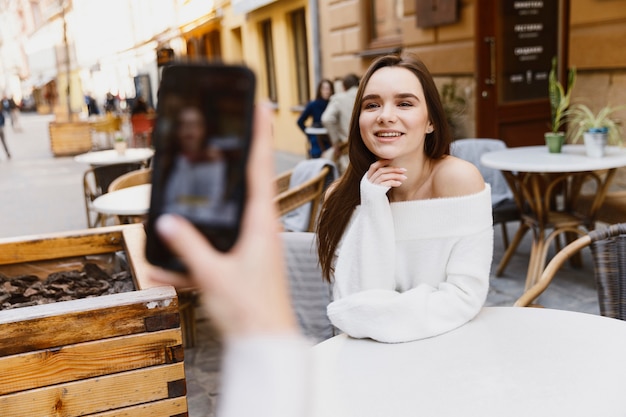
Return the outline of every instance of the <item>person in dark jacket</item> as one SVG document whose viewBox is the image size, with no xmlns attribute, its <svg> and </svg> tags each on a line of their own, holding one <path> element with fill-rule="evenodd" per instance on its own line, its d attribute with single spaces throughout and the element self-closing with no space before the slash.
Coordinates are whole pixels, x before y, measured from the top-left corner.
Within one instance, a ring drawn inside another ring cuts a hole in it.
<svg viewBox="0 0 626 417">
<path fill-rule="evenodd" d="M 2 108 L 0 108 L 0 141 L 1 141 L 9 160 L 11 157 L 10 153 L 7 146 L 5 138 L 4 129 L 5 121 L 4 112 Z"/>
<path fill-rule="evenodd" d="M 301 130 L 306 133 L 305 130 L 307 126 L 305 124 L 309 118 L 312 118 L 312 127 L 322 127 L 321 117 L 328 104 L 331 95 L 334 94 L 334 87 L 332 82 L 327 79 L 323 79 L 318 85 L 316 94 L 316 98 L 308 103 L 303 111 L 298 118 L 297 123 Z M 319 158 L 321 154 L 325 149 L 320 148 L 320 143 L 324 142 L 319 140 L 318 135 L 307 134 L 307 138 L 310 144 L 309 156 L 312 158 Z"/>
</svg>

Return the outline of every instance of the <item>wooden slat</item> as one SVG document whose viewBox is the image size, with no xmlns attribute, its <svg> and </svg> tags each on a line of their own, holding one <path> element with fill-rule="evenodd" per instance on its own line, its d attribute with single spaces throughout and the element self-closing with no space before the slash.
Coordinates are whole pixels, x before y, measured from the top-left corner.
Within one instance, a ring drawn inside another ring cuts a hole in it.
<svg viewBox="0 0 626 417">
<path fill-rule="evenodd" d="M 29 352 L 11 356 L 0 357 L 0 395 L 6 394 L 99 376 L 125 371 L 183 361 L 181 329 L 175 329 L 107 339 L 74 345 L 64 346 L 57 350 L 48 350 Z"/>
<path fill-rule="evenodd" d="M 146 236 L 145 231 L 142 225 L 133 225 L 136 227 L 128 227 L 123 230 L 123 243 L 124 249 L 129 256 L 127 258 L 130 269 L 133 273 L 136 288 L 140 289 L 144 289 L 155 286 L 155 284 L 149 282 L 148 273 L 150 266 L 145 256 L 145 252 Z"/>
<path fill-rule="evenodd" d="M 113 226 L 104 228 L 88 229 L 70 232 L 0 239 L 0 265 L 55 259 L 68 257 L 99 254 L 115 252 L 123 249 L 123 228 L 142 228 L 142 225 L 126 225 L 124 226 Z"/>
<path fill-rule="evenodd" d="M 146 404 L 139 405 L 102 413 L 92 414 L 86 417 L 153 417 L 157 416 L 162 417 L 186 417 L 188 414 L 188 410 L 187 403 L 185 398 L 176 398 L 174 399 L 168 399 Z"/>
<path fill-rule="evenodd" d="M 165 286 L 130 292 L 10 310 L 0 311 L 0 356 L 53 348 L 67 345 L 113 337 L 160 330 L 167 328 L 179 327 L 177 295 L 173 287 Z M 146 319 L 162 316 L 158 320 L 154 320 L 160 327 L 146 328 Z M 169 316 L 172 320 L 165 320 Z"/>
<path fill-rule="evenodd" d="M 80 416 L 132 406 L 175 397 L 171 392 L 170 384 L 177 382 L 184 383 L 184 363 L 160 366 L 126 372 L 48 387 L 25 391 L 0 397 L 0 414 L 4 417 L 45 416 L 63 416 L 67 417 Z"/>
</svg>

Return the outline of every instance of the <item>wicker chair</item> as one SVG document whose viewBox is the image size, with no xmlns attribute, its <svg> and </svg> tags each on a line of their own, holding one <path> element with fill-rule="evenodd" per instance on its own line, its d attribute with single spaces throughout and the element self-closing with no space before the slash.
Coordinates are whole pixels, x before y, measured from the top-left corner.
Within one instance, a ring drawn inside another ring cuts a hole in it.
<svg viewBox="0 0 626 417">
<path fill-rule="evenodd" d="M 626 320 L 626 223 L 618 223 L 607 228 L 597 229 L 579 238 L 566 246 L 558 252 L 545 268 L 538 282 L 530 288 L 515 302 L 515 306 L 525 307 L 541 305 L 532 303 L 547 288 L 556 273 L 566 260 L 578 253 L 583 248 L 590 246 L 593 259 L 600 314 L 604 316 Z"/>
<path fill-rule="evenodd" d="M 498 170 L 483 166 L 480 162 L 480 158 L 484 152 L 506 149 L 506 145 L 504 141 L 497 139 L 479 138 L 456 139 L 451 146 L 451 154 L 474 164 L 479 170 L 484 179 L 491 184 L 493 221 L 494 225 L 499 224 L 501 225 L 503 244 L 506 250 L 509 246 L 509 239 L 507 229 L 507 223 L 512 222 L 520 222 L 521 218 L 521 214 L 513 198 L 513 195 L 502 173 Z M 514 239 L 514 245 L 517 246 L 520 239 Z"/>
<path fill-rule="evenodd" d="M 595 215 L 595 220 L 598 221 L 609 224 L 613 224 L 622 222 L 626 222 L 626 190 L 611 191 L 607 193 L 602 205 L 599 208 Z M 588 212 L 595 198 L 595 194 L 584 194 L 579 197 L 578 204 L 578 208 L 584 212 Z"/>
<path fill-rule="evenodd" d="M 87 220 L 87 224 L 89 228 L 106 225 L 105 224 L 108 217 L 104 216 L 93 209 L 92 202 L 101 195 L 107 192 L 111 183 L 120 176 L 129 172 L 143 168 L 143 163 L 125 163 L 106 165 L 93 167 L 84 172 L 83 179 L 83 190 Z"/>
<path fill-rule="evenodd" d="M 277 194 L 274 199 L 274 201 L 278 208 L 279 216 L 282 216 L 308 203 L 312 203 L 307 231 L 311 233 L 314 229 L 323 193 L 327 186 L 327 179 L 331 171 L 331 166 L 325 166 L 320 170 L 318 174 L 311 178 L 307 181 L 295 187 L 289 188 L 290 180 L 293 170 L 291 170 L 280 175 L 275 179 L 277 190 Z"/>
<path fill-rule="evenodd" d="M 127 173 L 120 176 L 112 181 L 108 188 L 108 192 L 116 191 L 121 189 L 144 184 L 148 184 L 151 182 L 152 170 L 151 168 L 144 168 L 133 171 Z"/>
<path fill-rule="evenodd" d="M 123 174 L 117 178 L 109 185 L 108 192 L 116 191 L 122 189 L 139 185 L 151 183 L 152 173 L 152 168 L 143 168 Z M 147 216 L 143 215 L 136 216 L 118 215 L 117 218 L 117 223 L 122 224 L 140 223 L 146 220 Z"/>
</svg>

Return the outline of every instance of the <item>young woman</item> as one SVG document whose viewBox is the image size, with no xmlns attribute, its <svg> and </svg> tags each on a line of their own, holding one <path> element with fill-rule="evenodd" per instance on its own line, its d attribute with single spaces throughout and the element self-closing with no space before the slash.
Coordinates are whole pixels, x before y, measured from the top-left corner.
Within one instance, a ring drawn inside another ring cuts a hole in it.
<svg viewBox="0 0 626 417">
<path fill-rule="evenodd" d="M 334 87 L 332 82 L 327 79 L 323 79 L 318 85 L 316 93 L 316 98 L 308 103 L 303 111 L 298 118 L 297 123 L 301 130 L 305 132 L 306 126 L 305 124 L 309 118 L 312 118 L 312 126 L 317 127 L 322 127 L 321 117 L 329 102 L 330 97 L 334 94 Z M 320 142 L 317 135 L 307 134 L 307 138 L 309 142 L 309 156 L 312 158 L 319 158 L 324 150 L 320 146 Z"/>
<path fill-rule="evenodd" d="M 490 189 L 474 165 L 449 155 L 451 138 L 438 92 L 431 76 L 424 64 L 412 55 L 382 57 L 373 62 L 363 78 L 356 99 L 349 132 L 349 168 L 327 195 L 318 227 L 318 250 L 325 279 L 333 282 L 334 301 L 328 306 L 328 315 L 334 325 L 352 337 L 373 339 L 384 342 L 402 342 L 435 336 L 459 327 L 473 318 L 483 305 L 487 295 L 493 247 L 493 236 Z"/>
</svg>

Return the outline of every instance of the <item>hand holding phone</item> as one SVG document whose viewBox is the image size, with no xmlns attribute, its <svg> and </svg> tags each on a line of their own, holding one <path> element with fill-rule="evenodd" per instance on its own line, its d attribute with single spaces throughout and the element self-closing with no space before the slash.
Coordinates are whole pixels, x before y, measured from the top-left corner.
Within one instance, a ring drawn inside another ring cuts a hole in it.
<svg viewBox="0 0 626 417">
<path fill-rule="evenodd" d="M 146 255 L 149 262 L 170 269 L 183 271 L 185 267 L 162 242 L 154 230 L 154 223 L 159 216 L 166 213 L 176 214 L 186 218 L 203 234 L 216 249 L 224 252 L 230 250 L 237 240 L 246 194 L 246 177 L 245 172 L 251 138 L 255 83 L 254 74 L 247 67 L 218 64 L 173 64 L 164 69 L 158 96 L 157 115 L 153 137 L 154 147 L 151 205 L 148 217 Z"/>
</svg>

